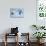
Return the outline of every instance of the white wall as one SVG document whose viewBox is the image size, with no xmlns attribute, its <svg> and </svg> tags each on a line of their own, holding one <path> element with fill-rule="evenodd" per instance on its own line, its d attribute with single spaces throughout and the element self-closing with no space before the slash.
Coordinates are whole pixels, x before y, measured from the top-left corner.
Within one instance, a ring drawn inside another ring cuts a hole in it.
<svg viewBox="0 0 46 46">
<path fill-rule="evenodd" d="M 5 33 L 7 29 L 9 29 L 9 28 L 18 26 L 19 27 L 19 31 L 22 32 L 30 32 L 31 35 L 32 31 L 31 29 L 30 31 L 30 27 L 32 24 L 36 24 L 36 0 L 0 0 L 0 34 L 4 33 L 4 31 Z M 24 8 L 24 18 L 10 18 L 10 8 Z M 9 31 L 9 30 L 8 30 L 8 31 Z"/>
</svg>

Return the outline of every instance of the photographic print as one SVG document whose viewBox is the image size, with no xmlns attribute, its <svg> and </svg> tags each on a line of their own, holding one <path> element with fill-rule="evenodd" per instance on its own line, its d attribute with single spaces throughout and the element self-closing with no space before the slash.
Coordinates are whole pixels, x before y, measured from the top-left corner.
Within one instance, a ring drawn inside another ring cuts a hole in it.
<svg viewBox="0 0 46 46">
<path fill-rule="evenodd" d="M 13 18 L 23 18 L 24 16 L 24 9 L 22 8 L 10 8 L 10 17 Z"/>
</svg>

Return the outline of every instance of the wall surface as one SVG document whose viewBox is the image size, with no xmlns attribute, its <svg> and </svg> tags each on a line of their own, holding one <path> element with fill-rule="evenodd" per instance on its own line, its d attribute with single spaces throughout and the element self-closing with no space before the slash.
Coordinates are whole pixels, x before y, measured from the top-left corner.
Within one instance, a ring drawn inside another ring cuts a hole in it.
<svg viewBox="0 0 46 46">
<path fill-rule="evenodd" d="M 2 34 L 6 32 L 10 32 L 9 28 L 10 29 L 12 27 L 17 27 L 15 26 L 19 27 L 19 32 L 29 32 L 30 34 L 30 36 L 32 36 L 32 32 L 33 32 L 30 27 L 32 24 L 36 24 L 36 0 L 0 0 L 0 34 Z M 24 18 L 10 18 L 10 8 L 24 8 Z"/>
</svg>

